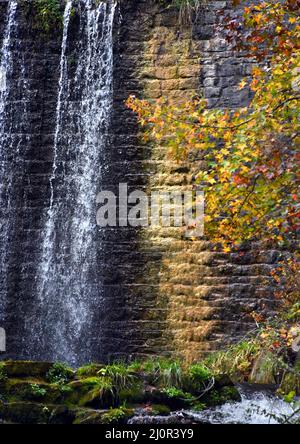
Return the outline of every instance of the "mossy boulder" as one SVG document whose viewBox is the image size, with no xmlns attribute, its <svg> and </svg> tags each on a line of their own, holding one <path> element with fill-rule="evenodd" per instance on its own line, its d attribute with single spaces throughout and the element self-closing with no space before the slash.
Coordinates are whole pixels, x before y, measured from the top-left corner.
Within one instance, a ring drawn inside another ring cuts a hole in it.
<svg viewBox="0 0 300 444">
<path fill-rule="evenodd" d="M 149 402 L 149 403 L 161 405 L 165 405 L 171 410 L 176 410 L 188 407 L 194 396 L 191 393 L 185 392 L 181 389 L 174 387 L 163 388 L 159 388 L 152 386 L 147 386 L 145 390 L 144 398 L 145 402 Z"/>
<path fill-rule="evenodd" d="M 43 404 L 39 404 L 27 402 L 13 402 L 9 403 L 0 403 L 0 418 L 4 420 L 19 424 L 47 424 L 52 408 L 57 408 L 52 406 L 51 408 Z"/>
<path fill-rule="evenodd" d="M 75 375 L 75 372 L 71 368 L 66 365 L 62 363 L 56 362 L 49 369 L 46 375 L 46 380 L 51 383 L 64 384 L 74 379 Z"/>
<path fill-rule="evenodd" d="M 0 419 L 17 424 L 72 424 L 76 416 L 74 412 L 66 406 L 62 405 L 45 404 L 25 402 L 17 402 L 1 403 L 0 401 Z"/>
<path fill-rule="evenodd" d="M 225 386 L 219 389 L 212 389 L 201 398 L 201 402 L 203 402 L 204 403 L 206 407 L 212 407 L 216 406 L 221 405 L 228 402 L 239 402 L 241 401 L 241 397 L 236 387 L 232 386 Z"/>
<path fill-rule="evenodd" d="M 134 410 L 132 409 L 120 407 L 121 408 L 110 409 L 102 415 L 102 424 L 125 424 L 133 415 L 134 417 Z"/>
<path fill-rule="evenodd" d="M 5 372 L 8 377 L 45 377 L 47 373 L 50 369 L 54 363 L 45 362 L 27 361 L 6 361 L 2 364 Z"/>
<path fill-rule="evenodd" d="M 151 405 L 149 414 L 156 416 L 158 415 L 162 416 L 166 416 L 170 414 L 171 411 L 169 407 L 165 405 L 161 404 L 155 404 Z"/>
<path fill-rule="evenodd" d="M 64 405 L 59 405 L 52 409 L 50 414 L 48 418 L 48 424 L 72 424 L 74 421 L 76 417 L 75 411 L 71 409 Z"/>
<path fill-rule="evenodd" d="M 94 425 L 98 424 L 102 424 L 102 416 L 108 411 L 106 410 L 102 410 L 82 409 L 78 409 L 76 413 L 76 415 L 75 419 L 73 423 L 76 424 L 90 424 Z"/>
<path fill-rule="evenodd" d="M 82 409 L 77 412 L 76 417 L 73 424 L 88 424 L 92 425 L 109 424 L 125 424 L 129 418 L 131 418 L 134 414 L 134 410 L 132 409 L 120 407 L 121 408 L 113 408 L 106 410 L 94 410 Z"/>
<path fill-rule="evenodd" d="M 240 395 L 230 379 L 225 376 L 213 376 L 207 368 L 200 364 L 183 367 L 178 363 L 163 362 L 140 365 L 117 363 L 106 366 L 99 364 L 89 364 L 75 372 L 63 363 L 36 363 L 29 361 L 9 361 L 2 364 L 2 377 L 0 381 L 0 399 L 1 403 L 0 418 L 7 422 L 65 424 L 75 423 L 82 424 L 123 424 L 136 412 L 144 410 L 147 416 L 168 415 L 174 411 L 184 409 L 201 409 L 231 401 L 240 401 Z"/>
<path fill-rule="evenodd" d="M 23 379 L 10 378 L 0 384 L 1 393 L 5 399 L 12 401 L 23 401 L 52 402 L 58 401 L 60 396 L 60 392 L 58 388 L 43 381 L 38 379 L 29 378 L 25 380 Z"/>
<path fill-rule="evenodd" d="M 118 394 L 118 396 L 120 404 L 124 402 L 135 404 L 146 402 L 147 402 L 148 399 L 147 394 L 145 390 L 145 386 L 143 382 L 139 381 L 137 381 L 137 382 L 131 385 L 130 387 L 121 389 Z"/>
<path fill-rule="evenodd" d="M 68 384 L 68 387 L 72 390 L 68 393 L 66 393 L 65 400 L 66 402 L 80 406 L 89 406 L 89 407 L 102 409 L 103 408 L 108 408 L 116 405 L 117 399 L 116 392 L 114 388 L 110 379 L 105 377 L 90 377 L 85 379 L 75 380 Z"/>
</svg>

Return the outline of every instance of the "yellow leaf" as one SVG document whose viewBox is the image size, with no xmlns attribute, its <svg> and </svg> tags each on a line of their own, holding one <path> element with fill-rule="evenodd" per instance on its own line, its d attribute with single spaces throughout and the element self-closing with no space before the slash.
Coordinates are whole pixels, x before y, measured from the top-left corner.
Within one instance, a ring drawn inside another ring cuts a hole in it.
<svg viewBox="0 0 300 444">
<path fill-rule="evenodd" d="M 217 181 L 213 178 L 209 178 L 208 181 L 210 184 L 215 184 L 216 182 Z"/>
</svg>

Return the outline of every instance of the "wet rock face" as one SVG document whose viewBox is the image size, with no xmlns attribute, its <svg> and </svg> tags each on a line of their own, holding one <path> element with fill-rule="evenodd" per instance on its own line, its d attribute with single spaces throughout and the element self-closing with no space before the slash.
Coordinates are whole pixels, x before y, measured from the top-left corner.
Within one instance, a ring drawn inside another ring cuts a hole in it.
<svg viewBox="0 0 300 444">
<path fill-rule="evenodd" d="M 241 253 L 228 255 L 214 251 L 209 242 L 186 240 L 182 228 L 141 228 L 123 227 L 100 229 L 95 225 L 97 261 L 92 264 L 91 277 L 96 304 L 91 322 L 92 328 L 82 346 L 92 349 L 92 360 L 96 361 L 150 354 L 174 354 L 193 358 L 243 335 L 250 325 L 240 314 L 245 311 L 254 311 L 261 303 L 272 306 L 272 289 L 268 275 L 278 257 L 278 252 L 264 250 L 254 244 Z M 113 113 L 109 131 L 110 140 L 99 173 L 98 192 L 105 188 L 116 192 L 119 183 L 127 183 L 130 191 L 137 189 L 149 192 L 156 190 L 171 191 L 178 186 L 191 187 L 194 172 L 202 165 L 196 155 L 193 163 L 181 165 L 166 159 L 164 149 L 141 144 L 135 117 L 123 104 L 130 93 L 153 99 L 161 96 L 188 97 L 196 93 L 203 93 L 208 99 L 210 106 L 239 106 L 248 104 L 250 92 L 237 90 L 236 86 L 245 75 L 249 75 L 251 66 L 249 61 L 234 57 L 221 36 L 213 30 L 218 18 L 218 9 L 225 2 L 217 1 L 208 3 L 193 30 L 180 28 L 176 11 L 163 8 L 154 1 L 134 0 L 122 2 L 115 16 L 114 33 Z M 29 358 L 27 346 L 35 332 L 35 320 L 44 315 L 37 304 L 36 283 L 42 248 L 41 234 L 45 225 L 51 194 L 50 181 L 54 156 L 53 148 L 57 105 L 62 31 L 56 31 L 46 38 L 36 30 L 20 7 L 17 16 L 18 32 L 13 43 L 13 72 L 9 102 L 12 132 L 16 135 L 11 144 L 10 172 L 12 179 L 10 207 L 4 192 L 4 214 L 0 217 L 10 221 L 8 257 L 5 267 L 7 282 L 5 286 L 1 272 L 1 293 L 6 299 L 6 312 L 0 311 L 0 325 L 5 327 L 7 334 L 7 357 Z M 75 14 L 71 24 L 69 42 L 69 68 L 72 76 L 72 52 L 79 42 L 80 16 Z M 0 2 L 0 36 L 4 31 L 7 2 Z M 40 356 L 37 348 L 36 358 L 51 359 L 56 350 L 47 350 L 48 355 Z M 22 113 L 22 129 L 19 121 L 20 109 Z M 26 89 L 22 88 L 25 77 Z M 57 240 L 60 235 L 58 223 Z"/>
<path fill-rule="evenodd" d="M 159 353 L 178 354 L 187 358 L 193 358 L 241 337 L 251 326 L 251 319 L 245 315 L 265 304 L 266 310 L 271 310 L 273 306 L 272 296 L 273 291 L 269 276 L 270 271 L 278 259 L 280 253 L 255 245 L 250 245 L 242 251 L 230 255 L 214 251 L 209 242 L 185 240 L 184 233 L 180 228 L 141 228 L 136 236 L 124 245 L 133 260 L 126 260 L 125 284 L 122 294 L 126 301 L 126 319 L 129 341 L 128 352 L 136 354 Z M 132 94 L 152 99 L 161 97 L 180 98 L 190 97 L 196 93 L 204 94 L 210 107 L 231 107 L 246 106 L 251 97 L 249 90 L 240 91 L 237 86 L 242 78 L 250 75 L 252 66 L 249 59 L 233 55 L 223 37 L 214 27 L 220 18 L 218 11 L 227 4 L 221 1 L 209 2 L 202 12 L 192 30 L 179 26 L 176 11 L 166 10 L 153 1 L 123 2 L 115 59 L 115 109 L 113 145 L 116 149 L 115 165 L 123 157 L 121 178 L 132 186 L 149 192 L 156 190 L 190 189 L 194 174 L 201 166 L 201 161 L 196 154 L 192 163 L 177 163 L 165 158 L 166 154 L 162 148 L 145 146 L 136 136 L 137 129 L 134 117 L 124 106 L 122 101 Z M 114 317 L 110 326 L 122 324 Z"/>
<path fill-rule="evenodd" d="M 34 335 L 34 320 L 38 313 L 33 309 L 36 305 L 35 280 L 42 247 L 40 233 L 43 226 L 50 196 L 49 178 L 53 159 L 53 133 L 55 126 L 55 120 L 61 37 L 59 33 L 55 33 L 47 40 L 33 27 L 24 8 L 18 7 L 12 29 L 10 43 L 11 69 L 6 82 L 9 87 L 6 107 L 5 129 L 6 138 L 1 150 L 1 260 L 0 297 L 0 302 L 5 301 L 5 310 L 0 307 L 0 321 L 7 333 L 7 353 L 11 356 L 24 356 L 30 337 L 28 330 Z M 2 41 L 7 23 L 8 2 L 1 2 L 0 11 L 0 37 Z"/>
</svg>

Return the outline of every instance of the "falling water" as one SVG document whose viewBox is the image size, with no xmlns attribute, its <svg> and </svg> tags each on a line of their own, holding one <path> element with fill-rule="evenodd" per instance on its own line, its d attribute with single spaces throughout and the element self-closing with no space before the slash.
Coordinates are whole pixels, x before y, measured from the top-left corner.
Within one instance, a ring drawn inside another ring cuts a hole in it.
<svg viewBox="0 0 300 444">
<path fill-rule="evenodd" d="M 97 261 L 95 214 L 95 198 L 101 177 L 100 169 L 105 153 L 112 101 L 112 78 L 113 64 L 112 33 L 115 4 L 110 2 L 101 2 L 95 8 L 92 0 L 80 1 L 80 44 L 72 53 L 73 63 L 76 65 L 72 76 L 70 72 L 70 56 L 68 42 L 72 5 L 72 1 L 67 2 L 64 15 L 64 27 L 61 52 L 59 88 L 57 105 L 53 168 L 50 181 L 51 189 L 51 196 L 43 238 L 43 251 L 41 263 L 37 277 L 38 305 L 42 313 L 38 318 L 35 327 L 36 340 L 31 343 L 31 355 L 44 359 L 63 360 L 75 364 L 92 359 L 91 342 L 95 333 L 92 328 L 93 317 L 101 304 L 101 285 L 98 278 Z"/>
<path fill-rule="evenodd" d="M 10 214 L 11 212 L 11 192 L 13 172 L 13 163 L 10 156 L 13 150 L 15 160 L 18 153 L 18 143 L 14 146 L 15 141 L 12 132 L 12 122 L 9 121 L 10 89 L 11 77 L 13 69 L 13 62 L 12 43 L 13 35 L 16 30 L 16 23 L 17 1 L 10 1 L 8 5 L 7 17 L 1 50 L 0 73 L 0 204 L 1 208 L 0 245 L 0 260 L 1 274 L 0 281 L 1 285 L 0 290 L 0 323 L 1 325 L 5 317 L 5 309 L 7 301 L 8 271 L 9 232 L 11 220 Z"/>
</svg>

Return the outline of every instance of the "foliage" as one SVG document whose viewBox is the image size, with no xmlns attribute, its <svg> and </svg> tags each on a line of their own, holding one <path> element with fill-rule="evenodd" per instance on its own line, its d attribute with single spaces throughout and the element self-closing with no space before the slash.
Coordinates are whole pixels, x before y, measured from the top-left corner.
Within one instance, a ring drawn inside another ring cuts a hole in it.
<svg viewBox="0 0 300 444">
<path fill-rule="evenodd" d="M 295 254 L 282 260 L 278 267 L 271 272 L 272 276 L 277 287 L 277 291 L 275 295 L 281 306 L 284 318 L 288 321 L 295 322 L 300 320 L 300 264 L 299 255 Z"/>
<path fill-rule="evenodd" d="M 41 398 L 45 396 L 47 392 L 47 390 L 39 385 L 40 384 L 30 384 L 30 395 L 34 398 Z"/>
<path fill-rule="evenodd" d="M 194 403 L 192 408 L 193 410 L 194 411 L 199 412 L 203 411 L 206 407 L 206 404 L 199 402 L 195 402 L 197 403 Z"/>
<path fill-rule="evenodd" d="M 102 369 L 100 369 L 96 374 L 103 376 L 108 377 L 111 379 L 113 386 L 119 391 L 131 387 L 134 382 L 136 382 L 136 376 L 133 372 L 130 367 L 127 366 L 123 363 L 115 363 L 108 365 Z"/>
<path fill-rule="evenodd" d="M 202 364 L 192 364 L 188 369 L 188 374 L 191 378 L 193 380 L 197 382 L 204 382 L 211 378 L 212 374 L 210 370 Z"/>
<path fill-rule="evenodd" d="M 105 424 L 119 423 L 121 421 L 132 415 L 132 411 L 124 406 L 122 406 L 118 408 L 112 408 L 106 413 L 102 416 L 102 423 Z"/>
<path fill-rule="evenodd" d="M 167 387 L 162 390 L 162 393 L 164 393 L 170 398 L 175 398 L 180 399 L 186 401 L 192 401 L 194 400 L 194 396 L 191 394 L 180 389 L 176 387 Z"/>
<path fill-rule="evenodd" d="M 62 24 L 62 19 L 63 19 L 59 0 L 36 0 L 37 19 L 39 24 L 44 32 L 49 33 L 47 32 L 52 31 L 56 28 L 60 28 Z"/>
<path fill-rule="evenodd" d="M 8 377 L 6 371 L 5 372 L 5 367 L 3 363 L 0 363 L 0 383 L 6 381 Z"/>
<path fill-rule="evenodd" d="M 169 415 L 170 413 L 170 409 L 168 406 L 159 404 L 155 404 L 151 406 L 150 411 L 149 413 L 153 415 L 160 415 L 164 416 L 165 415 Z"/>
<path fill-rule="evenodd" d="M 213 353 L 206 358 L 205 363 L 214 375 L 222 374 L 226 374 L 233 377 L 237 380 L 245 380 L 249 375 L 254 361 L 258 356 L 261 350 L 259 342 L 256 338 L 242 341 L 230 347 L 225 351 L 221 351 Z"/>
<path fill-rule="evenodd" d="M 208 391 L 212 388 L 214 384 L 213 377 L 211 370 L 202 363 L 198 363 L 190 365 L 185 368 L 182 380 L 182 387 L 184 390 L 192 393 L 203 394 Z"/>
<path fill-rule="evenodd" d="M 66 383 L 73 378 L 74 374 L 73 370 L 66 365 L 62 363 L 54 363 L 47 373 L 46 378 L 50 383 L 57 383 L 62 384 Z"/>
<path fill-rule="evenodd" d="M 87 364 L 77 369 L 76 374 L 79 378 L 93 376 L 95 376 L 99 370 L 99 364 L 95 364 L 91 363 L 92 364 Z"/>
<path fill-rule="evenodd" d="M 60 383 L 59 385 L 58 383 L 58 388 L 61 394 L 65 394 L 70 393 L 72 392 L 72 388 L 68 385 Z"/>
<path fill-rule="evenodd" d="M 142 367 L 144 371 L 150 375 L 154 382 L 159 382 L 162 386 L 167 387 L 175 386 L 180 387 L 182 383 L 182 377 L 183 373 L 182 364 L 178 361 L 174 361 L 166 359 L 158 359 L 156 360 L 150 360 L 145 362 Z"/>
<path fill-rule="evenodd" d="M 91 402 L 98 399 L 101 401 L 109 395 L 111 399 L 115 399 L 116 391 L 111 378 L 101 376 L 99 377 L 90 377 L 85 379 L 81 381 L 84 385 L 84 386 L 87 391 L 82 400 L 82 404 L 86 405 L 86 402 Z"/>
<path fill-rule="evenodd" d="M 196 182 L 206 194 L 205 233 L 211 240 L 224 243 L 226 251 L 231 245 L 238 245 L 246 240 L 263 239 L 281 244 L 295 242 L 300 225 L 299 185 L 300 177 L 298 168 L 300 157 L 299 149 L 300 137 L 299 105 L 300 101 L 299 69 L 300 61 L 299 40 L 300 36 L 299 15 L 292 1 L 270 0 L 245 7 L 243 21 L 247 29 L 246 49 L 250 51 L 249 55 L 258 62 L 253 69 L 251 81 L 243 80 L 238 87 L 251 89 L 254 96 L 249 107 L 235 110 L 223 109 L 207 109 L 207 101 L 201 97 L 184 101 L 161 99 L 151 103 L 131 96 L 127 101 L 128 107 L 137 113 L 140 124 L 145 128 L 144 138 L 167 147 L 171 156 L 177 160 L 186 159 L 195 150 L 200 150 L 203 161 L 203 167 L 196 177 Z M 235 21 L 227 22 L 226 32 L 228 40 L 233 40 L 240 36 L 239 47 L 244 37 Z M 259 62 L 266 51 L 270 54 L 268 66 L 262 66 Z"/>
<path fill-rule="evenodd" d="M 205 4 L 205 0 L 173 0 L 173 6 L 177 7 L 179 11 L 179 20 L 180 24 L 185 25 L 189 25 L 193 24 L 196 20 L 198 16 L 201 7 L 204 2 Z"/>
<path fill-rule="evenodd" d="M 294 324 L 287 321 L 285 310 L 283 312 L 269 320 L 256 316 L 257 328 L 245 339 L 230 347 L 225 351 L 221 351 L 213 353 L 205 360 L 205 364 L 211 371 L 214 375 L 221 374 L 226 374 L 232 377 L 236 381 L 247 381 L 256 361 L 261 357 L 266 357 L 261 363 L 259 370 L 270 372 L 275 376 L 279 387 L 278 394 L 285 395 L 294 390 L 300 394 L 300 370 L 299 366 L 295 365 L 295 354 L 292 349 L 292 345 L 295 338 L 293 334 Z M 296 332 L 299 339 L 299 327 Z M 268 368 L 263 368 L 263 366 L 268 366 Z"/>
<path fill-rule="evenodd" d="M 33 19 L 33 24 L 34 28 L 40 30 L 45 34 L 49 34 L 54 31 L 62 27 L 63 19 L 63 13 L 61 8 L 61 4 L 60 0 L 22 0 L 26 7 L 27 8 L 28 16 Z"/>
</svg>

